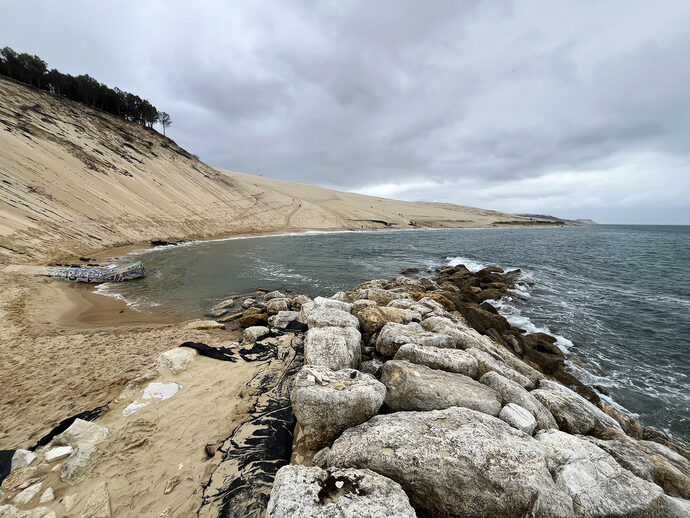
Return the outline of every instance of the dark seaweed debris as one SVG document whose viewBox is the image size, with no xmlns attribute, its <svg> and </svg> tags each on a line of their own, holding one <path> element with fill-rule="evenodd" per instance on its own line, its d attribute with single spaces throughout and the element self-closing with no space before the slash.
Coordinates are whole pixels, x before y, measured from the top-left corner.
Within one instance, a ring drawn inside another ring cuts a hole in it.
<svg viewBox="0 0 690 518">
<path fill-rule="evenodd" d="M 0 450 L 0 484 L 2 484 L 3 480 L 10 474 L 11 470 L 11 464 L 13 456 L 16 450 Z"/>
<path fill-rule="evenodd" d="M 217 360 L 235 362 L 238 360 L 235 352 L 232 348 L 218 347 L 212 347 L 204 343 L 187 341 L 180 345 L 180 347 L 186 347 L 194 349 L 201 355 L 209 357 Z"/>
<path fill-rule="evenodd" d="M 225 454 L 224 460 L 218 465 L 205 491 L 203 505 L 215 508 L 221 518 L 264 517 L 274 478 L 278 470 L 289 462 L 292 446 L 293 432 L 296 421 L 290 405 L 289 395 L 294 377 L 303 364 L 303 347 L 301 337 L 294 337 L 289 346 L 258 343 L 252 348 L 257 361 L 266 360 L 265 354 L 273 354 L 271 365 L 257 373 L 247 385 L 261 393 L 250 419 L 237 428 L 219 450 Z M 277 361 L 284 364 L 284 368 L 277 371 L 272 363 Z"/>
<path fill-rule="evenodd" d="M 87 411 L 82 412 L 63 420 L 47 434 L 40 439 L 37 443 L 29 448 L 29 450 L 33 451 L 38 448 L 47 444 L 55 437 L 71 426 L 76 419 L 81 419 L 87 421 L 94 421 L 104 412 L 108 405 L 107 404 Z"/>
</svg>

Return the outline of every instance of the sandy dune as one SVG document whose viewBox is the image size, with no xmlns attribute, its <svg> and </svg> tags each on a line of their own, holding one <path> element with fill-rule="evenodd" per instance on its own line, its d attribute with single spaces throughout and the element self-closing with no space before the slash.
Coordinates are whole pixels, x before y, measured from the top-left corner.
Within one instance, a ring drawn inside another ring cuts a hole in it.
<svg viewBox="0 0 690 518">
<path fill-rule="evenodd" d="M 404 202 L 367 196 L 215 169 L 206 165 L 165 137 L 153 130 L 48 94 L 0 77 L 0 252 L 0 263 L 35 263 L 88 254 L 92 251 L 155 239 L 172 240 L 219 237 L 234 234 L 316 229 L 407 228 L 413 226 L 460 227 L 489 225 L 497 221 L 520 218 L 497 212 L 448 204 Z"/>
</svg>

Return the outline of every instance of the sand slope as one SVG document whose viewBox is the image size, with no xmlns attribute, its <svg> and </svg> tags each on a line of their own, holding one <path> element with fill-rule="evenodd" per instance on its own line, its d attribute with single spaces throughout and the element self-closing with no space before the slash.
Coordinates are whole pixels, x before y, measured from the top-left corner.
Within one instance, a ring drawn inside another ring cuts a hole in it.
<svg viewBox="0 0 690 518">
<path fill-rule="evenodd" d="M 156 239 L 171 240 L 220 237 L 232 234 L 315 229 L 348 229 L 421 226 L 483 226 L 499 220 L 519 218 L 496 212 L 448 204 L 400 202 L 215 169 L 206 165 L 156 131 L 0 77 L 0 257 L 0 262 L 42 262 L 80 255 L 88 255 L 89 251 Z"/>
</svg>

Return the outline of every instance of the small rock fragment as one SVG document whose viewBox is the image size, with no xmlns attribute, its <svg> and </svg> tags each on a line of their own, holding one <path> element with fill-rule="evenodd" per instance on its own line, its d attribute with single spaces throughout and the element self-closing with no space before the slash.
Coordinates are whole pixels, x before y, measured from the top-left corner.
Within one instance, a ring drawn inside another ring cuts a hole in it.
<svg viewBox="0 0 690 518">
<path fill-rule="evenodd" d="M 60 447 L 56 447 L 49 450 L 44 454 L 44 458 L 47 462 L 51 462 L 68 456 L 73 452 L 73 448 L 70 446 L 62 446 Z"/>
<path fill-rule="evenodd" d="M 11 470 L 28 466 L 36 459 L 37 455 L 33 452 L 28 450 L 22 449 L 17 449 L 13 455 L 11 463 Z"/>
</svg>

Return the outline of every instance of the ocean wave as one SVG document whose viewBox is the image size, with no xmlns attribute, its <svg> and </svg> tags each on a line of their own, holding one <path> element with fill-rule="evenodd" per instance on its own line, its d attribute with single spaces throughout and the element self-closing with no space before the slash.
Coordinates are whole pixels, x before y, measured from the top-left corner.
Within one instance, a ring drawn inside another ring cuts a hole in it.
<svg viewBox="0 0 690 518">
<path fill-rule="evenodd" d="M 475 273 L 486 267 L 486 265 L 480 262 L 466 257 L 460 256 L 455 256 L 453 257 L 446 257 L 445 261 L 447 266 L 454 266 L 463 265 L 471 272 Z"/>
</svg>

